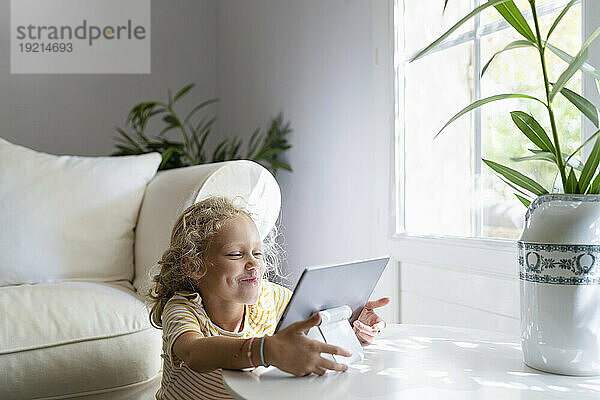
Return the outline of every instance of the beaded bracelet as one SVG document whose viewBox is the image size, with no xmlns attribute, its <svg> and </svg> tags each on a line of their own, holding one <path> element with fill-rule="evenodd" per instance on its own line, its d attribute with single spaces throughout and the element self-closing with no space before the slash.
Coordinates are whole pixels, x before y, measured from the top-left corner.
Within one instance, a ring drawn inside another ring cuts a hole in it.
<svg viewBox="0 0 600 400">
<path fill-rule="evenodd" d="M 249 338 L 243 341 L 241 345 L 238 349 L 238 350 L 234 356 L 234 358 L 237 358 L 240 354 L 245 344 L 249 339 Z"/>
<path fill-rule="evenodd" d="M 263 367 L 267 367 L 270 365 L 266 363 L 264 359 L 264 341 L 267 336 L 268 335 L 264 335 L 261 339 L 260 348 L 260 355 L 261 363 Z"/>
<path fill-rule="evenodd" d="M 252 368 L 256 368 L 256 365 L 254 365 L 251 355 L 252 355 L 252 345 L 255 338 L 253 336 L 250 340 L 247 355 L 249 361 Z"/>
</svg>

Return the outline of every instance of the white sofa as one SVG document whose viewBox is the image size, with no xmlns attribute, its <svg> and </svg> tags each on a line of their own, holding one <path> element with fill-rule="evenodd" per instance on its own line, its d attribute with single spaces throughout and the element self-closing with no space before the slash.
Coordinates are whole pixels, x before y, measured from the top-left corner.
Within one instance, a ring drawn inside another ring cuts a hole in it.
<svg viewBox="0 0 600 400">
<path fill-rule="evenodd" d="M 263 238 L 270 230 L 278 217 L 281 199 L 278 185 L 272 175 L 260 165 L 250 161 L 233 161 L 158 172 L 148 183 L 140 207 L 134 232 L 134 271 L 125 271 L 132 279 L 104 282 L 95 278 L 59 279 L 54 278 L 33 283 L 5 284 L 0 289 L 0 399 L 60 399 L 69 398 L 104 399 L 153 399 L 161 378 L 161 331 L 150 326 L 147 310 L 141 297 L 148 288 L 150 270 L 157 262 L 168 243 L 172 225 L 180 212 L 192 203 L 214 194 L 231 197 L 242 195 L 249 204 Z M 20 265 L 2 266 L 0 257 L 0 273 L 8 274 Z M 0 150 L 0 186 L 11 179 L 2 175 L 2 154 Z M 5 242 L 13 239 L 5 234 Z M 3 211 L 0 205 L 0 221 Z"/>
</svg>

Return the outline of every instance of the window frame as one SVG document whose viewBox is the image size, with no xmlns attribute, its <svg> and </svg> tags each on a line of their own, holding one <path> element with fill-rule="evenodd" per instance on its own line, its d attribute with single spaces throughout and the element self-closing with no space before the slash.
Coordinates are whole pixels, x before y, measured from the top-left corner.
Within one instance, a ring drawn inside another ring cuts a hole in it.
<svg viewBox="0 0 600 400">
<path fill-rule="evenodd" d="M 391 252 L 399 261 L 409 263 L 441 265 L 484 272 L 513 280 L 518 273 L 516 265 L 517 250 L 515 240 L 485 237 L 464 237 L 444 235 L 425 235 L 406 232 L 404 222 L 405 175 L 404 164 L 405 137 L 403 115 L 398 111 L 404 109 L 405 99 L 405 83 L 404 64 L 408 58 L 405 53 L 403 17 L 404 0 L 391 0 L 393 12 L 391 25 L 394 71 L 394 118 L 392 143 L 394 143 L 392 181 L 391 222 L 389 232 Z M 476 96 L 480 96 L 479 73 L 481 66 L 479 42 L 483 36 L 507 28 L 513 29 L 504 21 L 498 21 L 479 28 L 479 35 L 475 35 L 480 24 L 477 16 L 474 29 L 455 38 L 442 46 L 438 51 L 470 40 L 474 41 L 474 86 Z M 581 15 L 582 39 L 587 38 L 598 25 L 594 16 L 600 17 L 600 2 L 580 0 L 576 3 L 581 4 Z M 475 143 L 474 165 L 475 173 L 481 172 L 481 133 L 480 126 L 481 110 L 476 109 L 474 118 L 477 128 Z M 586 74 L 582 74 L 582 93 L 595 104 L 600 104 L 600 95 L 596 89 L 594 80 Z M 589 62 L 596 66 L 600 66 L 600 44 L 591 44 Z M 557 0 L 537 8 L 543 12 L 553 12 L 556 8 L 567 4 L 569 0 Z M 595 127 L 582 117 L 582 135 L 584 140 L 595 132 Z M 481 210 L 477 218 L 472 218 L 479 227 L 474 232 L 481 234 Z M 523 12 L 529 22 L 531 12 Z M 484 0 L 474 0 L 476 5 Z M 481 184 L 474 179 L 475 186 Z"/>
</svg>

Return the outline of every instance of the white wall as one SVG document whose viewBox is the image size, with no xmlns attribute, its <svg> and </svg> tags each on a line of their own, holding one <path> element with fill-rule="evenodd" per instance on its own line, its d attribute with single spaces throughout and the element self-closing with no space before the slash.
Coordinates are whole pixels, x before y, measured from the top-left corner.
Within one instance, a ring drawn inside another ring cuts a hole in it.
<svg viewBox="0 0 600 400">
<path fill-rule="evenodd" d="M 482 241 L 469 241 L 458 239 L 449 240 L 418 238 L 406 238 L 394 244 L 394 253 L 401 255 L 401 316 L 404 323 L 444 325 L 499 331 L 518 337 L 520 330 L 519 286 L 516 243 L 486 243 Z"/>
<path fill-rule="evenodd" d="M 293 146 L 285 157 L 293 169 L 292 173 L 281 171 L 276 175 L 282 190 L 282 223 L 288 251 L 288 270 L 293 284 L 304 266 L 331 263 L 386 254 L 389 210 L 389 191 L 391 152 L 391 120 L 393 113 L 391 78 L 392 74 L 391 53 L 390 12 L 387 1 L 337 0 L 254 0 L 250 1 L 220 0 L 217 6 L 217 67 L 220 121 L 225 132 L 242 134 L 267 124 L 270 117 L 282 110 L 295 131 L 289 137 Z M 376 294 L 393 295 L 397 281 L 396 264 L 392 262 Z M 388 320 L 397 320 L 398 298 L 394 298 L 394 304 L 383 312 Z M 379 61 L 377 66 L 375 55 L 377 50 Z"/>
<path fill-rule="evenodd" d="M 216 63 L 215 59 L 216 29 L 216 1 L 207 0 L 151 1 L 151 74 L 24 74 L 10 74 L 10 0 L 0 0 L 0 60 L 0 136 L 14 143 L 56 154 L 107 155 L 114 151 L 115 126 L 123 126 L 127 113 L 133 105 L 141 101 L 166 99 L 168 87 L 176 90 L 188 83 L 196 82 L 197 86 L 182 105 L 184 109 L 192 102 L 197 103 L 216 96 Z"/>
</svg>

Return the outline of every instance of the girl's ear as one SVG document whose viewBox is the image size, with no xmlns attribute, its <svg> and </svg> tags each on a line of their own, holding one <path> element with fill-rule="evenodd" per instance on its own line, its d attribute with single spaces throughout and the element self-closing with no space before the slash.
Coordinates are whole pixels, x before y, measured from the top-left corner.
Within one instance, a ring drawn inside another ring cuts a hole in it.
<svg viewBox="0 0 600 400">
<path fill-rule="evenodd" d="M 188 257 L 184 256 L 181 260 L 180 264 L 183 271 L 188 277 L 194 280 L 198 280 L 204 276 L 204 274 L 195 270 L 190 262 Z"/>
</svg>

